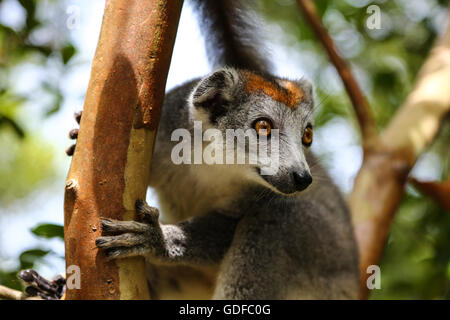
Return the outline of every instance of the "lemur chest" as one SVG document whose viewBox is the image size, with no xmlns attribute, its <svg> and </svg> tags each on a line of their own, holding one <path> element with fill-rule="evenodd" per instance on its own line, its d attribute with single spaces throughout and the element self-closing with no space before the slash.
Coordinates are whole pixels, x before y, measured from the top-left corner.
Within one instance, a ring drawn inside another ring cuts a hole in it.
<svg viewBox="0 0 450 320">
<path fill-rule="evenodd" d="M 211 211 L 229 210 L 232 205 L 236 200 L 244 187 L 242 183 L 235 172 L 231 172 L 218 168 L 207 167 L 201 165 L 194 167 L 186 168 L 184 172 L 178 171 L 175 177 L 168 177 L 167 181 L 155 189 L 158 195 L 162 214 L 163 221 L 167 223 L 172 223 L 184 220 L 190 217 L 203 215 Z"/>
</svg>

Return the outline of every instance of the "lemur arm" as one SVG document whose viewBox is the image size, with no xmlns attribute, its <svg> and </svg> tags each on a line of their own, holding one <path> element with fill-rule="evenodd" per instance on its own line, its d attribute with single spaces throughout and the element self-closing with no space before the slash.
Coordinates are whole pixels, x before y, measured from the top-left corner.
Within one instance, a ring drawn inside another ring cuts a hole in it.
<svg viewBox="0 0 450 320">
<path fill-rule="evenodd" d="M 96 241 L 97 247 L 105 250 L 106 256 L 112 259 L 133 256 L 143 256 L 155 263 L 162 264 L 202 265 L 215 264 L 220 262 L 231 243 L 236 225 L 238 220 L 218 213 L 213 213 L 199 217 L 195 217 L 177 224 L 170 224 L 164 225 L 159 222 L 159 213 L 157 209 L 150 207 L 144 202 L 137 200 L 136 207 L 138 218 L 143 222 L 131 221 L 120 221 L 109 219 L 102 219 L 102 231 L 113 235 L 99 237 Z"/>
</svg>

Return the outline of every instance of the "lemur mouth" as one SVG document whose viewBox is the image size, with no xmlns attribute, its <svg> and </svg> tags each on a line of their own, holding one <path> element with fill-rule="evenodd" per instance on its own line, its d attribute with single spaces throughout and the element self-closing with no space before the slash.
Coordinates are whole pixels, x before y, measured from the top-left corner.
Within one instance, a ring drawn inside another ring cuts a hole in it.
<svg viewBox="0 0 450 320">
<path fill-rule="evenodd" d="M 281 191 L 270 182 L 267 175 L 262 175 L 261 172 L 261 168 L 257 167 L 254 167 L 254 168 L 259 176 L 268 184 L 264 184 L 265 187 L 278 194 L 286 196 L 290 196 L 296 193 L 286 193 Z"/>
<path fill-rule="evenodd" d="M 269 189 L 274 189 L 278 192 L 281 192 L 274 186 L 273 186 L 267 178 L 267 175 L 262 175 L 261 172 L 261 168 L 257 167 L 254 167 L 255 170 L 260 177 L 269 184 L 272 188 Z"/>
<path fill-rule="evenodd" d="M 283 191 L 281 190 L 271 182 L 268 175 L 262 175 L 261 173 L 261 169 L 258 167 L 253 168 L 255 169 L 257 173 L 266 183 L 267 184 L 263 184 L 265 187 L 278 194 L 283 195 L 288 197 L 295 196 L 302 192 L 304 191 L 302 190 L 288 188 L 288 190 Z"/>
</svg>

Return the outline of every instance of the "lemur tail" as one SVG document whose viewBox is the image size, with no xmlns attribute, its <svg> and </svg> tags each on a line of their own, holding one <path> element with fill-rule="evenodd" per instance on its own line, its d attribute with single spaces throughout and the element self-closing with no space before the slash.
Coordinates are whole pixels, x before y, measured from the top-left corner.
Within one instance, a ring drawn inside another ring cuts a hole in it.
<svg viewBox="0 0 450 320">
<path fill-rule="evenodd" d="M 255 20 L 250 15 L 250 9 L 246 10 L 254 1 L 243 0 L 239 1 L 235 0 L 191 0 L 190 3 L 194 6 L 194 10 L 197 14 L 201 29 L 204 36 L 208 58 L 212 66 L 216 68 L 224 66 L 228 66 L 256 71 L 262 73 L 266 73 L 271 70 L 271 65 L 268 60 L 264 59 L 261 50 L 261 44 L 257 35 L 258 28 L 255 24 Z"/>
</svg>

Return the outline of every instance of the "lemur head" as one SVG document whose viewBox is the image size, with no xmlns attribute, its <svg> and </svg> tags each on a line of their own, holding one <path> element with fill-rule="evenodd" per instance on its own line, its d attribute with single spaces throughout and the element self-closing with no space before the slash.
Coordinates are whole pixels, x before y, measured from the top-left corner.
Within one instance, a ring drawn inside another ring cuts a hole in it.
<svg viewBox="0 0 450 320">
<path fill-rule="evenodd" d="M 312 142 L 313 114 L 313 94 L 312 85 L 305 80 L 292 81 L 275 77 L 257 74 L 253 72 L 231 68 L 223 68 L 200 80 L 190 95 L 190 106 L 194 120 L 202 121 L 203 129 L 212 128 L 220 130 L 225 138 L 228 129 L 251 129 L 246 141 L 250 141 L 252 133 L 258 148 L 265 147 L 268 152 L 266 158 L 274 159 L 272 153 L 277 153 L 277 168 L 272 174 L 264 174 L 264 155 L 258 154 L 258 161 L 253 164 L 240 165 L 240 176 L 254 183 L 261 184 L 279 193 L 290 194 L 303 190 L 311 184 L 312 180 L 311 172 L 305 157 L 305 152 Z M 253 150 L 247 146 L 244 150 L 247 162 Z M 278 145 L 278 150 L 274 150 L 274 145 Z"/>
</svg>

